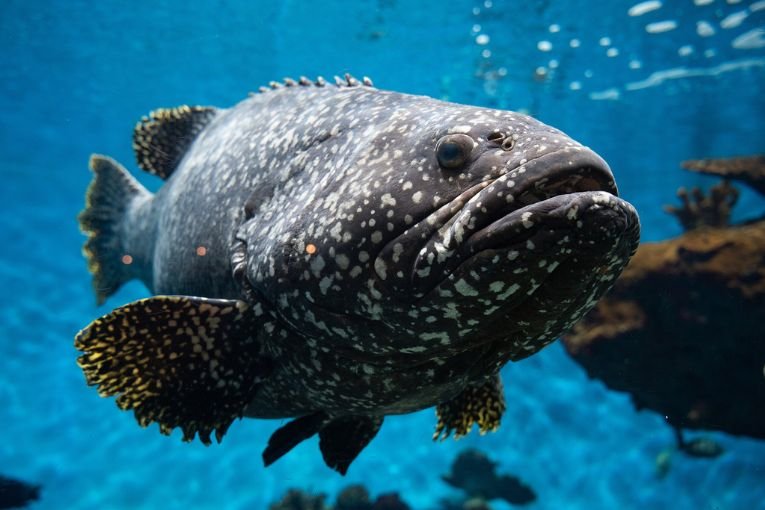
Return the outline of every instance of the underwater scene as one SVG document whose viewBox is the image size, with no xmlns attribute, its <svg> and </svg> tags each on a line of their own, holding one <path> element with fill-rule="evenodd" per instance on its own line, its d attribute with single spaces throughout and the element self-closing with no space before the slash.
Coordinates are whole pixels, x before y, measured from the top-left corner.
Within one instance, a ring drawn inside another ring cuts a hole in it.
<svg viewBox="0 0 765 510">
<path fill-rule="evenodd" d="M 441 510 L 574 509 L 765 510 L 765 0 L 451 0 L 117 2 L 4 0 L 0 6 L 0 148 L 2 152 L 0 289 L 0 508 L 69 509 Z"/>
</svg>

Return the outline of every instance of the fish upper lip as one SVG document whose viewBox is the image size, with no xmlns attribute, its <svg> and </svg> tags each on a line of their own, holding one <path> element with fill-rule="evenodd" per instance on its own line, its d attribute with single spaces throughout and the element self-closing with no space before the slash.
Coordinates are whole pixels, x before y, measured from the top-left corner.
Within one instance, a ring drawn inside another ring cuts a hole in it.
<svg viewBox="0 0 765 510">
<path fill-rule="evenodd" d="M 443 232 L 445 249 L 449 249 L 465 242 L 474 234 L 491 224 L 529 205 L 535 204 L 560 195 L 591 191 L 604 191 L 618 197 L 618 191 L 612 174 L 606 162 L 591 150 L 582 147 L 560 149 L 526 161 L 496 178 L 475 185 L 448 204 L 453 214 L 426 241 L 427 246 L 439 232 Z M 546 165 L 545 171 L 536 171 L 539 165 Z M 508 189 L 496 189 L 503 186 Z"/>
</svg>

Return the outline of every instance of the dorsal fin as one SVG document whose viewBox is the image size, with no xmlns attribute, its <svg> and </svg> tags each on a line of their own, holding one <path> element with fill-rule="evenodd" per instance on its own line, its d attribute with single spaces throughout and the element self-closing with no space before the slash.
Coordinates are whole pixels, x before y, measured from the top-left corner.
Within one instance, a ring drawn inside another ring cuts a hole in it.
<svg viewBox="0 0 765 510">
<path fill-rule="evenodd" d="M 320 75 L 313 81 L 303 75 L 297 80 L 288 77 L 284 78 L 283 82 L 272 81 L 268 83 L 268 86 L 263 86 L 258 89 L 260 93 L 264 93 L 273 90 L 284 88 L 290 88 L 299 86 L 306 87 L 325 87 L 328 82 Z M 343 77 L 337 76 L 334 77 L 335 85 L 339 88 L 364 86 L 369 87 L 374 87 L 372 80 L 365 75 L 360 81 L 348 73 L 344 73 Z"/>
<path fill-rule="evenodd" d="M 133 146 L 139 166 L 144 170 L 163 179 L 167 179 L 172 173 L 188 148 L 197 136 L 212 119 L 217 111 L 214 107 L 188 106 L 184 105 L 174 108 L 163 108 L 152 111 L 149 116 L 143 117 L 135 127 L 133 135 Z"/>
</svg>

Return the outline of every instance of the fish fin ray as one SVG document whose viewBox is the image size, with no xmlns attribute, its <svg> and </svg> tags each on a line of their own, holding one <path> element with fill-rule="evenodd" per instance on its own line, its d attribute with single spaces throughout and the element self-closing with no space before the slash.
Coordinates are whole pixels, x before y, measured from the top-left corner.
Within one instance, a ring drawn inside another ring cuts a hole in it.
<svg viewBox="0 0 765 510">
<path fill-rule="evenodd" d="M 320 440 L 319 445 L 324 460 L 327 465 L 341 474 L 345 475 L 350 465 L 360 453 L 374 438 L 380 429 L 383 421 L 383 417 L 373 416 L 344 416 L 333 420 L 323 427 L 319 433 Z"/>
<path fill-rule="evenodd" d="M 301 442 L 315 435 L 328 420 L 327 415 L 323 412 L 317 412 L 290 421 L 278 429 L 272 434 L 262 455 L 265 466 L 269 466 L 291 450 Z"/>
<path fill-rule="evenodd" d="M 434 440 L 445 439 L 454 434 L 455 438 L 459 438 L 468 434 L 474 424 L 478 425 L 481 434 L 496 431 L 499 427 L 502 416 L 506 407 L 502 383 L 500 377 L 497 373 L 494 377 L 480 385 L 469 386 L 454 398 L 438 405 L 436 409 L 438 421 L 433 438 Z"/>
<path fill-rule="evenodd" d="M 214 432 L 219 443 L 234 419 L 241 418 L 247 405 L 251 402 L 259 384 L 271 370 L 270 360 L 263 356 L 257 339 L 258 319 L 252 307 L 242 301 L 182 296 L 156 296 L 125 305 L 94 321 L 75 337 L 75 347 L 83 353 L 77 359 L 89 385 L 97 386 L 100 396 L 116 396 L 118 406 L 124 410 L 132 409 L 139 424 L 144 427 L 156 421 L 162 433 L 168 435 L 177 427 L 182 428 L 184 441 L 192 441 L 196 434 L 205 445 L 211 444 L 210 435 Z"/>
<path fill-rule="evenodd" d="M 142 198 L 149 199 L 151 195 L 123 166 L 111 158 L 100 155 L 91 155 L 89 166 L 95 175 L 86 193 L 86 206 L 78 217 L 80 228 L 88 237 L 83 247 L 89 270 L 93 276 L 93 286 L 98 304 L 101 304 L 124 283 L 134 277 L 130 266 L 132 259 L 125 252 L 120 234 L 122 222 L 135 199 Z"/>
<path fill-rule="evenodd" d="M 163 179 L 167 179 L 175 169 L 196 137 L 209 123 L 214 117 L 218 111 L 215 107 L 188 106 L 184 105 L 174 108 L 163 108 L 152 111 L 149 115 L 142 118 L 134 128 L 133 137 L 133 147 L 139 166 L 144 170 Z"/>
</svg>

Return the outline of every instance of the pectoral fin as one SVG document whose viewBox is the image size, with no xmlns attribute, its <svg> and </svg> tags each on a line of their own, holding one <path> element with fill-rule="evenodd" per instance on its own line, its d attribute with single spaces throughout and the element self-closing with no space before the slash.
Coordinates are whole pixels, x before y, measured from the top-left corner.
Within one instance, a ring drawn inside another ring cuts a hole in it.
<svg viewBox="0 0 765 510">
<path fill-rule="evenodd" d="M 183 441 L 192 441 L 196 434 L 205 445 L 210 444 L 213 430 L 219 443 L 235 418 L 241 417 L 246 405 L 251 402 L 259 384 L 270 372 L 270 361 L 262 355 L 256 336 L 265 321 L 246 302 L 182 296 L 156 296 L 123 306 L 93 322 L 75 337 L 75 347 L 84 353 L 77 359 L 89 385 L 97 386 L 100 396 L 117 396 L 117 404 L 122 410 L 132 409 L 141 427 L 157 421 L 163 434 L 170 434 L 175 427 L 183 429 Z"/>
</svg>

